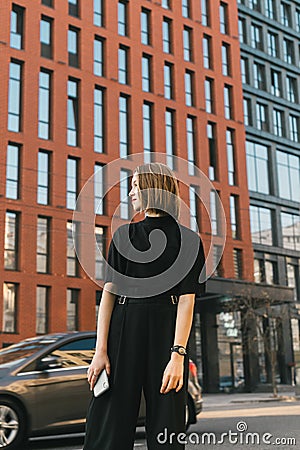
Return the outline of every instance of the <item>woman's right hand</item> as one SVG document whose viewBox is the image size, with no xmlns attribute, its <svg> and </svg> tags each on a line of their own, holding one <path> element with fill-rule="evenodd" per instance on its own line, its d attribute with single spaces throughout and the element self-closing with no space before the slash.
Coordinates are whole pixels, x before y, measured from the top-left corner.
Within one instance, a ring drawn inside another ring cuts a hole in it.
<svg viewBox="0 0 300 450">
<path fill-rule="evenodd" d="M 87 373 L 88 382 L 90 385 L 90 390 L 92 391 L 99 375 L 104 368 L 105 368 L 108 375 L 109 377 L 110 373 L 110 362 L 108 356 L 106 352 L 101 352 L 103 353 L 95 353 L 95 354 L 89 367 Z"/>
</svg>

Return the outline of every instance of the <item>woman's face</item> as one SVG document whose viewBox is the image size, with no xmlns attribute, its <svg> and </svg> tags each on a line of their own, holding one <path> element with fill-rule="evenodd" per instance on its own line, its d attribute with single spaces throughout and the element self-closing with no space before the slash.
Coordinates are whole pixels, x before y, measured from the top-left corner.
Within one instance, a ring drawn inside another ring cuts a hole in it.
<svg viewBox="0 0 300 450">
<path fill-rule="evenodd" d="M 130 189 L 129 195 L 131 198 L 132 206 L 134 210 L 138 212 L 141 211 L 141 203 L 140 192 L 138 188 L 138 176 L 137 174 L 133 174 L 131 186 L 131 191 Z"/>
</svg>

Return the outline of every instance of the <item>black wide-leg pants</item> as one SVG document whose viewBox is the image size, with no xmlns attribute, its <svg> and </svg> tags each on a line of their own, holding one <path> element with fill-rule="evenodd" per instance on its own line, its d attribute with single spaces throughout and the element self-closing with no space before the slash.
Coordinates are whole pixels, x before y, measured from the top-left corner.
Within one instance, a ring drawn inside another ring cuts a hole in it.
<svg viewBox="0 0 300 450">
<path fill-rule="evenodd" d="M 117 297 L 113 311 L 108 338 L 108 355 L 111 365 L 110 388 L 97 398 L 93 397 L 88 410 L 84 450 L 132 450 L 134 446 L 135 433 L 140 403 L 142 388 L 144 392 L 146 403 L 146 434 L 148 450 L 168 449 L 181 450 L 186 446 L 178 442 L 177 436 L 185 431 L 185 407 L 187 400 L 188 366 L 188 355 L 184 356 L 184 387 L 178 392 L 172 390 L 166 394 L 160 393 L 163 373 L 170 359 L 170 349 L 174 342 L 175 329 L 177 310 L 177 305 L 173 304 L 169 296 L 161 300 L 154 299 L 149 300 L 141 299 L 132 303 L 127 299 L 125 304 L 119 304 Z"/>
</svg>

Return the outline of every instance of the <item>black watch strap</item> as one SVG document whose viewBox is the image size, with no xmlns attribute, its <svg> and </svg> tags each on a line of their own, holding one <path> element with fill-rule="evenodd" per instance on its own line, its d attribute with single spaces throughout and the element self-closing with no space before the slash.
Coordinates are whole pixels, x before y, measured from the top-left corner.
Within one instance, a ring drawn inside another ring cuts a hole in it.
<svg viewBox="0 0 300 450">
<path fill-rule="evenodd" d="M 186 349 L 184 346 L 178 345 L 176 345 L 171 347 L 171 352 L 175 352 L 181 355 L 185 355 L 187 354 Z"/>
</svg>

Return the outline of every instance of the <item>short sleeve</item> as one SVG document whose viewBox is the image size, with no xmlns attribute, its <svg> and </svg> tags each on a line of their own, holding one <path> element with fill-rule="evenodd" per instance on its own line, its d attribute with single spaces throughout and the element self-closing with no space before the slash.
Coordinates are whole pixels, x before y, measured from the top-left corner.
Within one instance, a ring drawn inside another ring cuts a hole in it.
<svg viewBox="0 0 300 450">
<path fill-rule="evenodd" d="M 205 293 L 206 286 L 206 282 L 199 283 L 199 277 L 203 267 L 205 271 L 205 255 L 202 241 L 199 236 L 195 233 L 193 233 L 192 237 L 189 241 L 189 248 L 185 250 L 187 256 L 193 254 L 193 248 L 199 247 L 197 256 L 194 264 L 188 273 L 179 284 L 178 295 L 191 294 L 195 294 L 196 297 L 199 297 Z"/>
<path fill-rule="evenodd" d="M 126 269 L 126 261 L 125 257 L 121 255 L 117 249 L 117 247 L 120 248 L 120 234 L 118 229 L 113 236 L 112 240 L 111 240 L 108 252 L 107 262 L 105 268 L 104 283 L 112 283 L 119 288 L 117 281 L 117 276 L 116 272 L 124 274 Z"/>
</svg>

